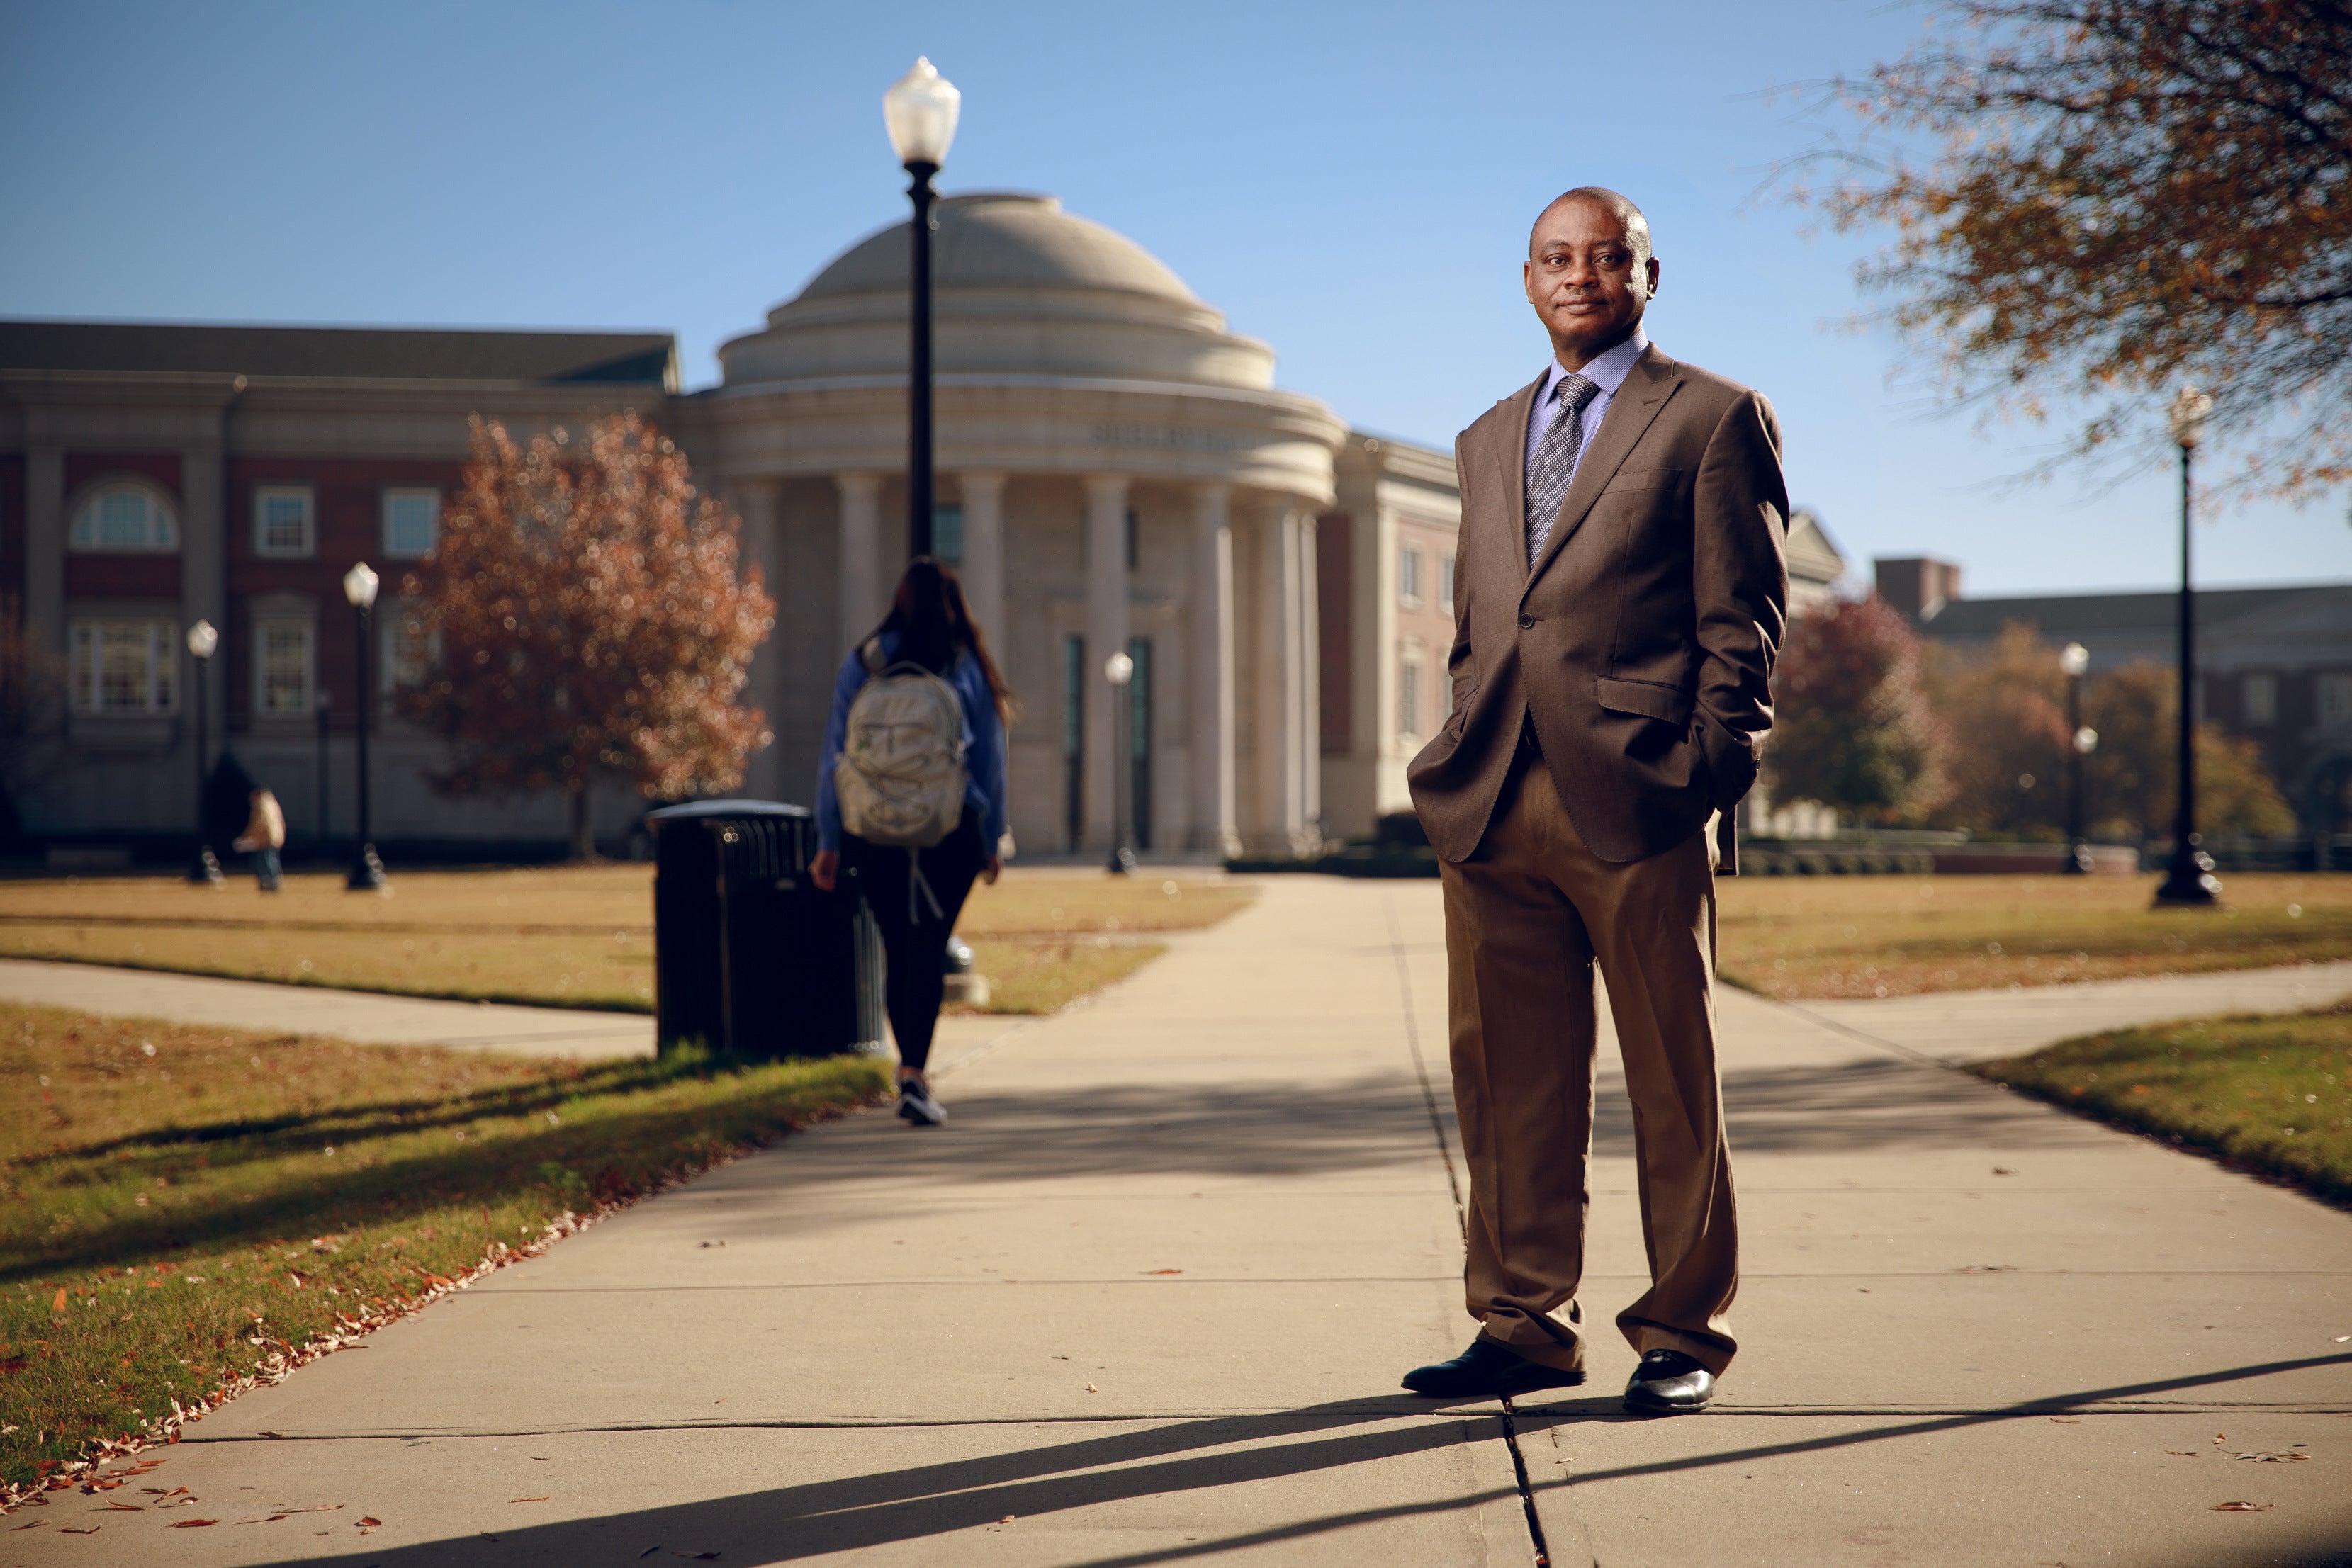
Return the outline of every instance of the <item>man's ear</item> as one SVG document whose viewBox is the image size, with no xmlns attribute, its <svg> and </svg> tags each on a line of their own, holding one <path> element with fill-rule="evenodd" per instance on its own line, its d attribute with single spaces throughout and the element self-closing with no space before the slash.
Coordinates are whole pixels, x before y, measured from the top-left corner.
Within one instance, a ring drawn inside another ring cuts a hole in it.
<svg viewBox="0 0 2352 1568">
<path fill-rule="evenodd" d="M 1648 281 L 1647 297 L 1654 298 L 1656 294 L 1661 270 L 1658 259 L 1653 256 L 1647 260 L 1646 268 Z"/>
</svg>

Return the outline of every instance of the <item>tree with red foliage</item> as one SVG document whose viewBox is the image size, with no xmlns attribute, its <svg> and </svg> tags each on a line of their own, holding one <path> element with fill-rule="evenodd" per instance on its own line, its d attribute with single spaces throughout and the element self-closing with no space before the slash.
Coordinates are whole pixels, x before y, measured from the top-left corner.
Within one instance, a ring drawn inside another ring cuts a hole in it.
<svg viewBox="0 0 2352 1568">
<path fill-rule="evenodd" d="M 647 798 L 670 799 L 738 787 L 747 754 L 772 739 L 761 710 L 737 705 L 751 656 L 772 625 L 773 607 L 757 568 L 740 572 L 740 522 L 715 498 L 697 493 L 685 455 L 632 411 L 595 420 L 577 441 L 560 428 L 519 444 L 501 423 L 475 420 L 472 456 L 434 553 L 403 581 L 415 635 L 438 650 L 425 680 L 401 692 L 403 714 L 448 742 L 450 766 L 431 781 L 448 796 L 562 789 L 571 799 L 571 847 L 576 859 L 594 857 L 589 791 L 599 776 L 625 778 Z"/>
<path fill-rule="evenodd" d="M 1879 821 L 1912 821 L 1940 800 L 1946 789 L 1942 763 L 1943 736 L 1922 691 L 1918 638 L 1903 616 L 1874 595 L 1864 600 L 1834 601 L 1794 617 L 1776 674 L 1776 714 L 1767 756 L 1776 794 L 1807 800 Z"/>
</svg>

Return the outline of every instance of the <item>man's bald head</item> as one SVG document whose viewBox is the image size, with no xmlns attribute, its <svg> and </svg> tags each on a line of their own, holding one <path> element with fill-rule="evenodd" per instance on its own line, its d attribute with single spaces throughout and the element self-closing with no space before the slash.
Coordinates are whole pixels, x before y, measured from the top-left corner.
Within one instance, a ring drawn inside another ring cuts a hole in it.
<svg viewBox="0 0 2352 1568">
<path fill-rule="evenodd" d="M 1539 214 L 1531 228 L 1529 245 L 1531 256 L 1545 226 L 1545 220 L 1560 208 L 1570 204 L 1589 204 L 1611 212 L 1623 226 L 1627 239 L 1634 248 L 1637 267 L 1647 262 L 1654 254 L 1651 232 L 1645 215 L 1627 196 L 1604 187 L 1588 186 L 1569 190 L 1552 200 Z"/>
</svg>

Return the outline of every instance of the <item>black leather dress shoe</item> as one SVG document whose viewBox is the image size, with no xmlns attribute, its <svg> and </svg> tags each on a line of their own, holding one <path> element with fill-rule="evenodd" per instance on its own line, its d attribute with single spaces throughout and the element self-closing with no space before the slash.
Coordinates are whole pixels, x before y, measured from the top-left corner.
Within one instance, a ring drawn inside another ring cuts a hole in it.
<svg viewBox="0 0 2352 1568">
<path fill-rule="evenodd" d="M 1425 1396 L 1454 1399 L 1511 1396 L 1544 1389 L 1580 1385 L 1586 1380 L 1583 1370 L 1561 1370 L 1533 1362 L 1498 1343 L 1481 1338 L 1475 1339 L 1464 1353 L 1452 1360 L 1414 1369 L 1402 1378 L 1402 1387 Z"/>
<path fill-rule="evenodd" d="M 1703 1410 L 1712 1397 L 1715 1376 L 1694 1358 L 1679 1351 L 1662 1349 L 1645 1353 L 1630 1380 L 1624 1396 L 1624 1407 L 1633 1413 L 1650 1415 L 1670 1415 Z"/>
</svg>

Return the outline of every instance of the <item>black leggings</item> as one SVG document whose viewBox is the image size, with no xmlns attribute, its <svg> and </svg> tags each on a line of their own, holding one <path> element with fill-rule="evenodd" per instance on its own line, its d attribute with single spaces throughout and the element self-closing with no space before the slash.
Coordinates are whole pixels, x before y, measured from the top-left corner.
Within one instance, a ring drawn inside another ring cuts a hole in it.
<svg viewBox="0 0 2352 1568">
<path fill-rule="evenodd" d="M 985 858 L 979 822 L 969 817 L 940 844 L 917 852 L 921 878 L 930 895 L 910 886 L 909 851 L 876 845 L 845 833 L 843 864 L 877 922 L 886 956 L 886 1007 L 903 1067 L 919 1071 L 926 1067 L 944 993 L 944 960 L 947 941 Z"/>
</svg>

